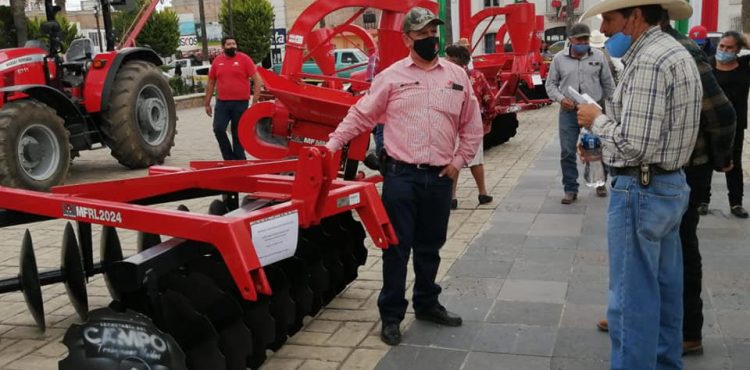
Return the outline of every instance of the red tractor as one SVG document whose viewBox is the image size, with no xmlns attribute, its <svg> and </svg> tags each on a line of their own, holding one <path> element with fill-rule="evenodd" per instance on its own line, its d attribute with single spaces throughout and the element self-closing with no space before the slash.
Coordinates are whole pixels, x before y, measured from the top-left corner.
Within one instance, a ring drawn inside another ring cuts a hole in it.
<svg viewBox="0 0 750 370">
<path fill-rule="evenodd" d="M 119 163 L 130 168 L 142 168 L 161 163 L 170 153 L 176 131 L 176 114 L 170 86 L 158 67 L 162 62 L 158 55 L 149 48 L 127 47 L 116 50 L 110 8 L 111 1 L 103 0 L 101 6 L 106 33 L 107 51 L 96 55 L 91 40 L 83 39 L 74 41 L 65 53 L 61 56 L 60 26 L 55 20 L 56 9 L 50 0 L 45 0 L 46 20 L 41 30 L 49 36 L 47 50 L 41 47 L 28 47 L 0 50 L 0 92 L 3 98 L 0 102 L 0 185 L 46 191 L 52 186 L 63 183 L 72 159 L 81 151 L 107 146 Z M 155 0 L 143 10 L 124 45 L 132 46 L 135 37 L 157 4 Z"/>
</svg>

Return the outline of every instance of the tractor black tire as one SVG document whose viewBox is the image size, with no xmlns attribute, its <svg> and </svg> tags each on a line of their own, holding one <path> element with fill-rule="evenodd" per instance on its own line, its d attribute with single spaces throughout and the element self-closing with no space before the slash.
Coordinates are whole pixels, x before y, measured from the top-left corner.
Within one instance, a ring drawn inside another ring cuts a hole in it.
<svg viewBox="0 0 750 370">
<path fill-rule="evenodd" d="M 155 65 L 144 61 L 131 61 L 120 68 L 116 75 L 110 99 L 105 104 L 101 126 L 107 144 L 111 150 L 111 154 L 121 164 L 129 168 L 143 168 L 157 164 L 162 164 L 174 145 L 177 118 L 174 101 L 169 84 Z"/>
<path fill-rule="evenodd" d="M 495 146 L 500 145 L 508 141 L 517 134 L 517 130 L 519 123 L 516 113 L 497 115 L 493 120 L 491 131 L 484 136 L 483 144 L 485 150 L 489 149 Z"/>
<path fill-rule="evenodd" d="M 0 110 L 0 185 L 8 187 L 29 189 L 39 191 L 46 191 L 53 186 L 62 184 L 67 175 L 71 159 L 71 147 L 69 141 L 69 133 L 64 125 L 64 120 L 49 106 L 34 100 L 28 99 L 6 103 Z M 19 149 L 25 154 L 19 157 Z"/>
</svg>

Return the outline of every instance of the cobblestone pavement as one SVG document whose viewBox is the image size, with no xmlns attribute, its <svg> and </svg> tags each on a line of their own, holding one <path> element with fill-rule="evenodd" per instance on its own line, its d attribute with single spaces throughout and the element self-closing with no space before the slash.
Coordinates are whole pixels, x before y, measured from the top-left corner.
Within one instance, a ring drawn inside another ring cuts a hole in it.
<svg viewBox="0 0 750 370">
<path fill-rule="evenodd" d="M 448 241 L 442 251 L 443 262 L 439 274 L 445 288 L 444 303 L 463 314 L 467 322 L 461 329 L 444 330 L 413 322 L 411 314 L 404 323 L 404 344 L 390 349 L 380 342 L 376 297 L 382 281 L 379 252 L 370 246 L 370 255 L 357 280 L 314 318 L 308 318 L 303 329 L 267 361 L 263 369 L 359 369 L 416 367 L 455 369 L 463 368 L 562 369 L 606 368 L 608 339 L 593 329 L 593 320 L 602 314 L 606 300 L 606 254 L 603 248 L 605 202 L 583 191 L 580 203 L 563 209 L 559 204 L 556 107 L 521 113 L 519 134 L 506 144 L 486 152 L 487 185 L 495 199 L 492 204 L 477 206 L 475 185 L 466 170 L 459 182 L 459 209 L 451 214 Z M 707 355 L 688 365 L 692 369 L 722 369 L 750 363 L 748 277 L 745 272 L 750 253 L 742 241 L 748 234 L 746 223 L 728 218 L 726 208 L 716 200 L 710 216 L 701 221 L 705 252 L 707 300 Z M 67 327 L 78 320 L 61 284 L 43 288 L 48 330 L 43 333 L 36 328 L 20 293 L 0 295 L 0 369 L 57 369 L 57 362 L 66 356 L 66 347 L 59 342 Z M 209 120 L 200 109 L 180 110 L 176 146 L 164 165 L 185 166 L 189 160 L 220 159 Z M 82 153 L 73 163 L 68 184 L 143 175 L 145 171 L 129 171 L 118 165 L 106 149 Z M 48 221 L 30 226 L 40 270 L 58 267 L 63 221 Z M 0 276 L 15 276 L 18 272 L 18 253 L 25 226 L 0 229 Z M 100 276 L 88 282 L 90 309 L 108 305 L 110 298 Z M 136 233 L 124 231 L 119 232 L 126 255 L 135 251 Z M 208 203 L 203 200 L 184 202 L 192 211 L 205 212 Z M 724 178 L 715 176 L 717 190 Z"/>
</svg>

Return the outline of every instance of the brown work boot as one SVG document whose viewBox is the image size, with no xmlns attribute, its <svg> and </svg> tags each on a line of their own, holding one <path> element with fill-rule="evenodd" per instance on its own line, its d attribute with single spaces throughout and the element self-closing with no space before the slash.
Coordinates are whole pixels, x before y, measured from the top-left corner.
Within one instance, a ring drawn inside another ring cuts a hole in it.
<svg viewBox="0 0 750 370">
<path fill-rule="evenodd" d="M 605 185 L 601 185 L 603 186 L 596 187 L 596 193 L 598 197 L 606 197 L 608 194 L 607 189 Z"/>
<path fill-rule="evenodd" d="M 682 356 L 695 355 L 702 355 L 703 351 L 702 340 L 698 340 L 696 341 L 682 341 L 682 349 L 683 347 Z"/>
<path fill-rule="evenodd" d="M 602 319 L 598 321 L 597 320 L 596 326 L 598 330 L 604 332 L 608 332 L 608 323 L 607 319 Z"/>
<path fill-rule="evenodd" d="M 567 204 L 565 205 L 572 204 L 577 198 L 577 193 L 570 192 L 566 192 L 564 196 L 561 200 L 561 204 Z"/>
</svg>

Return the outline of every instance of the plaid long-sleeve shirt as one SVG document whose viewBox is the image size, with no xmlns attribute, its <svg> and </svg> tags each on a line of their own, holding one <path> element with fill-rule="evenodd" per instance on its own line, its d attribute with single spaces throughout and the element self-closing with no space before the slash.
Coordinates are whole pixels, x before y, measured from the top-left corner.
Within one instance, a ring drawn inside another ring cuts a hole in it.
<svg viewBox="0 0 750 370">
<path fill-rule="evenodd" d="M 653 164 L 667 170 L 677 170 L 689 161 L 698 134 L 702 97 L 699 72 L 688 51 L 674 39 L 655 26 L 640 35 L 622 59 L 625 68 L 611 101 L 607 101 L 607 115 L 600 115 L 591 126 L 592 130 L 603 142 L 603 158 L 606 164 L 617 168 Z"/>
<path fill-rule="evenodd" d="M 717 170 L 728 166 L 732 160 L 733 146 L 736 122 L 736 114 L 732 105 L 721 89 L 712 71 L 712 67 L 705 53 L 689 38 L 670 27 L 665 31 L 685 47 L 694 59 L 700 74 L 701 84 L 703 88 L 703 100 L 698 137 L 688 165 L 693 166 L 709 163 Z"/>
</svg>

